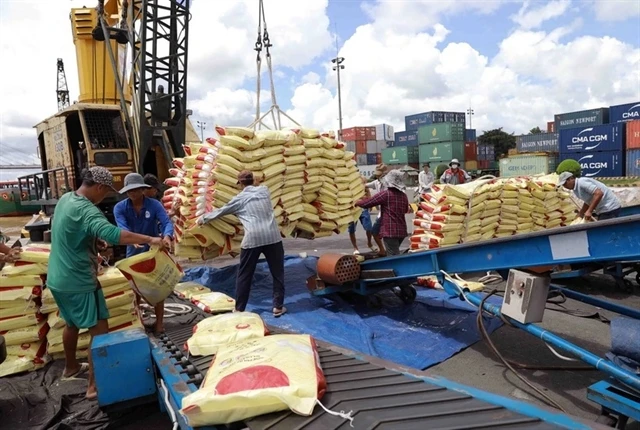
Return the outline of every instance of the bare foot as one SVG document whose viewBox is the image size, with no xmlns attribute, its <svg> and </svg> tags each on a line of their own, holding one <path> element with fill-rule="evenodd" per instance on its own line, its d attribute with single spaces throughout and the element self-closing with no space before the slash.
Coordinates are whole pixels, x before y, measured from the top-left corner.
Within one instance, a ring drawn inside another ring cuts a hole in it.
<svg viewBox="0 0 640 430">
<path fill-rule="evenodd" d="M 95 387 L 89 387 L 86 393 L 86 399 L 91 400 L 93 400 L 97 398 L 97 392 Z"/>
</svg>

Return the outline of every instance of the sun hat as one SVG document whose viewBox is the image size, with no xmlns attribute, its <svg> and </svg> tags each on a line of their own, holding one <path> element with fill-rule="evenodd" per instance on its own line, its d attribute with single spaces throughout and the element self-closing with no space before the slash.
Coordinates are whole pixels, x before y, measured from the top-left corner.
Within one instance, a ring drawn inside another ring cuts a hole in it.
<svg viewBox="0 0 640 430">
<path fill-rule="evenodd" d="M 144 180 L 143 176 L 137 173 L 131 173 L 126 175 L 124 181 L 124 187 L 120 190 L 120 194 L 124 194 L 130 191 L 142 188 L 152 188 L 151 186 L 146 184 Z"/>
<path fill-rule="evenodd" d="M 386 186 L 389 188 L 395 188 L 401 191 L 405 191 L 404 178 L 404 173 L 398 170 L 390 170 L 385 177 Z"/>
<path fill-rule="evenodd" d="M 450 163 L 449 162 L 449 167 L 452 167 L 453 164 L 455 164 L 459 166 L 460 166 L 460 163 L 458 159 L 452 159 Z"/>
</svg>

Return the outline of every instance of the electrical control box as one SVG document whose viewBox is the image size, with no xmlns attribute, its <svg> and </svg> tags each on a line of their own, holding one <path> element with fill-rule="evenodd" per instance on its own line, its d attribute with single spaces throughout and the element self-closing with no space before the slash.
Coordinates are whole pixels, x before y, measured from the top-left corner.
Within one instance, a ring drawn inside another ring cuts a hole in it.
<svg viewBox="0 0 640 430">
<path fill-rule="evenodd" d="M 550 283 L 549 277 L 529 273 L 518 270 L 512 269 L 509 273 L 504 297 L 501 309 L 501 313 L 521 323 L 534 323 L 542 321 L 547 301 Z"/>
<path fill-rule="evenodd" d="M 100 407 L 155 395 L 156 387 L 149 340 L 143 329 L 130 329 L 96 336 L 92 343 L 90 351 L 94 366 L 94 371 L 98 396 L 98 403 Z"/>
</svg>

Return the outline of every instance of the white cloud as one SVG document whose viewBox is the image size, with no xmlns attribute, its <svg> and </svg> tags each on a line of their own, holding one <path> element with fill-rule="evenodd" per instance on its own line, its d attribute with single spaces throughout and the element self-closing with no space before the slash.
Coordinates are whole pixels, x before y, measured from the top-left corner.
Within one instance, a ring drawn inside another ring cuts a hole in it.
<svg viewBox="0 0 640 430">
<path fill-rule="evenodd" d="M 531 0 L 526 0 L 516 15 L 512 16 L 511 19 L 524 29 L 533 29 L 537 28 L 546 21 L 563 15 L 569 8 L 571 4 L 571 0 L 554 0 L 534 9 L 531 8 L 532 4 Z"/>
<path fill-rule="evenodd" d="M 594 11 L 597 19 L 601 21 L 622 21 L 640 16 L 640 2 L 633 0 L 594 0 L 593 5 Z"/>
</svg>

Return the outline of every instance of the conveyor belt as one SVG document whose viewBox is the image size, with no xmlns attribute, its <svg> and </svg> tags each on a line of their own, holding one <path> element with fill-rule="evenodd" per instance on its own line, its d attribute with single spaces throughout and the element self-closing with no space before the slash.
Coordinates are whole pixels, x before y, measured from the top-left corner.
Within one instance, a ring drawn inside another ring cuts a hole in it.
<svg viewBox="0 0 640 430">
<path fill-rule="evenodd" d="M 322 402 L 329 409 L 336 410 L 353 411 L 355 429 L 391 429 L 395 430 L 410 429 L 478 429 L 482 428 L 527 429 L 588 428 L 566 416 L 568 427 L 563 427 L 546 422 L 538 416 L 555 414 L 539 409 L 530 415 L 513 411 L 503 406 L 479 399 L 468 393 L 425 382 L 417 377 L 409 376 L 393 369 L 393 364 L 375 359 L 348 355 L 333 347 L 318 341 L 318 350 L 328 387 Z M 246 424 L 250 430 L 282 430 L 305 429 L 311 430 L 350 429 L 349 422 L 329 414 L 317 407 L 311 417 L 302 417 L 289 412 L 274 413 L 249 420 Z M 192 333 L 192 326 L 208 315 L 195 308 L 195 312 L 198 316 L 193 323 L 182 327 L 167 328 L 168 339 L 176 346 L 184 345 Z M 183 362 L 180 369 L 191 363 L 203 378 L 207 372 L 213 356 L 201 357 L 182 358 Z M 524 409 L 537 410 L 532 405 Z"/>
</svg>

